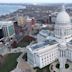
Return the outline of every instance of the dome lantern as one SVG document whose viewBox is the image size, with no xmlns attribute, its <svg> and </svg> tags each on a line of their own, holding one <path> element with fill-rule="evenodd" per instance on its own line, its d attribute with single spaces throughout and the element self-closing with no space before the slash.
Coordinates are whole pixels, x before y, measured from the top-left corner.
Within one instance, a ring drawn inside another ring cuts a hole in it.
<svg viewBox="0 0 72 72">
<path fill-rule="evenodd" d="M 65 7 L 66 6 L 62 5 L 62 11 L 65 11 Z"/>
</svg>

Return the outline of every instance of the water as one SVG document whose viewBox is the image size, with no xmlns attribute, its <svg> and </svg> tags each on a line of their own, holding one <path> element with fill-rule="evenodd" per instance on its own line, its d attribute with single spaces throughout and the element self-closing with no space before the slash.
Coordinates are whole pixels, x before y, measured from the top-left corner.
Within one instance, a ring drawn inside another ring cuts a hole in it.
<svg viewBox="0 0 72 72">
<path fill-rule="evenodd" d="M 8 14 L 15 11 L 19 9 L 26 8 L 25 6 L 19 5 L 5 5 L 7 4 L 3 5 L 5 4 L 2 5 L 1 3 L 0 8 L 0 15 L 3 15 Z"/>
</svg>

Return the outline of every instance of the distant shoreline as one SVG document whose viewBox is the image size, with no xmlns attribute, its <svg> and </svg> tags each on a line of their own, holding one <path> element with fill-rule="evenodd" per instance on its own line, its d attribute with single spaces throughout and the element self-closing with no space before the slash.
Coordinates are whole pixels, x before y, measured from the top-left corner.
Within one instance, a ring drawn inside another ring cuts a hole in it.
<svg viewBox="0 0 72 72">
<path fill-rule="evenodd" d="M 16 6 L 19 6 L 20 5 L 20 6 L 25 6 L 27 8 L 24 10 L 24 8 L 22 7 L 22 8 L 18 8 L 15 11 L 11 12 L 9 11 L 9 13 L 4 15 L 0 15 L 0 20 L 3 20 L 6 19 L 10 17 L 10 18 L 13 18 L 14 19 L 13 17 L 16 17 L 19 12 L 21 14 L 25 16 L 27 16 L 27 15 L 31 17 L 35 17 L 36 19 L 40 19 L 41 18 L 41 15 L 42 17 L 45 18 L 44 15 L 46 16 L 46 19 L 48 15 L 49 14 L 45 13 L 44 14 L 42 13 L 43 10 L 50 10 L 48 8 L 51 8 L 51 10 L 53 10 L 53 7 L 54 9 L 56 8 L 57 9 L 58 6 L 60 7 L 61 6 L 63 5 L 63 3 L 47 3 L 45 4 L 44 2 L 43 5 L 42 4 L 39 4 L 39 5 L 28 4 L 28 3 L 26 4 L 26 3 L 0 3 L 0 5 L 16 5 Z M 67 3 L 67 4 L 65 4 L 66 7 L 69 7 L 72 6 L 72 3 Z M 40 13 L 36 13 L 37 8 L 39 7 L 41 9 L 41 12 Z M 45 6 L 45 7 L 42 7 L 42 6 Z M 54 7 L 56 7 L 54 8 Z M 1 10 L 1 8 L 0 9 Z"/>
<path fill-rule="evenodd" d="M 23 9 L 27 7 L 25 6 L 21 4 L 22 5 L 18 4 L 17 5 L 15 4 L 6 4 L 8 3 L 4 4 L 0 3 L 0 16 L 3 16 L 14 12 L 18 10 L 19 9 Z"/>
</svg>

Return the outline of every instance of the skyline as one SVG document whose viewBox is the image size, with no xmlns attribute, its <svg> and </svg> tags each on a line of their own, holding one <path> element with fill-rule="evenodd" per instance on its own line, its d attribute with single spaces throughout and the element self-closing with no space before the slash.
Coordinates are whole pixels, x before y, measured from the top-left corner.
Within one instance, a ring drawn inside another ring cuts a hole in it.
<svg viewBox="0 0 72 72">
<path fill-rule="evenodd" d="M 44 3 L 72 3 L 72 0 L 53 0 L 55 1 L 51 0 L 17 0 L 19 1 L 15 0 L 0 0 L 0 3 L 33 3 L 31 4 L 35 3 L 33 4 Z"/>
</svg>

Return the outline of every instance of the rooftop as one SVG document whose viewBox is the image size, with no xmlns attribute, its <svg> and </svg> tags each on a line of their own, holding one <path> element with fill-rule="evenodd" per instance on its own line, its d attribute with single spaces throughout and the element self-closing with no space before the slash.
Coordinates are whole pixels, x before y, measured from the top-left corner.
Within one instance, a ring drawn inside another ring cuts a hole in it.
<svg viewBox="0 0 72 72">
<path fill-rule="evenodd" d="M 44 46 L 48 45 L 52 45 L 58 43 L 54 40 L 47 40 L 45 41 L 40 43 L 34 44 L 36 45 L 31 46 L 32 51 L 33 50 L 44 47 Z"/>
<path fill-rule="evenodd" d="M 72 45 L 72 40 L 68 43 Z"/>
<path fill-rule="evenodd" d="M 42 30 L 38 33 L 41 35 L 45 37 L 50 35 L 52 33 L 48 30 Z"/>
<path fill-rule="evenodd" d="M 11 21 L 0 21 L 0 27 L 3 25 L 12 25 L 14 23 Z"/>
</svg>

